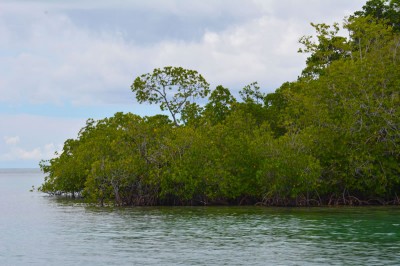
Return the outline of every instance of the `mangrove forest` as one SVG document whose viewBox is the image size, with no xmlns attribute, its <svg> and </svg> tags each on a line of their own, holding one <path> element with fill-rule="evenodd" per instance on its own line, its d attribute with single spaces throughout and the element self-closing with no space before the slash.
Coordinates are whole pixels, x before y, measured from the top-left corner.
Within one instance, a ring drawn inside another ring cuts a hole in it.
<svg viewBox="0 0 400 266">
<path fill-rule="evenodd" d="M 134 79 L 131 88 L 138 102 L 158 105 L 164 114 L 143 117 L 130 113 L 117 112 L 114 116 L 98 120 L 89 119 L 74 139 L 66 139 L 62 151 L 53 159 L 40 161 L 41 170 L 45 173 L 45 180 L 39 191 L 51 194 L 82 198 L 91 203 L 124 206 L 165 205 L 244 205 L 252 204 L 274 206 L 362 205 L 371 204 L 400 204 L 400 57 L 400 0 L 370 0 L 358 11 L 344 20 L 343 24 L 310 24 L 315 30 L 315 36 L 303 36 L 299 41 L 302 47 L 298 52 L 307 54 L 306 66 L 296 81 L 284 83 L 272 93 L 265 94 L 256 82 L 247 85 L 236 94 L 222 85 L 212 88 L 203 76 L 195 70 L 169 66 L 155 69 Z"/>
</svg>

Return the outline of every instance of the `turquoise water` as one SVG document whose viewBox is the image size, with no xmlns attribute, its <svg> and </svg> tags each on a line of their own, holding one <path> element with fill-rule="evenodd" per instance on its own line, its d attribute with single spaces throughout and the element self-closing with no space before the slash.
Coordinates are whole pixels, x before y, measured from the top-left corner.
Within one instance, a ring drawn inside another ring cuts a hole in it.
<svg viewBox="0 0 400 266">
<path fill-rule="evenodd" d="M 304 209 L 249 207 L 170 207 L 144 208 L 103 208 L 89 207 L 72 201 L 58 200 L 37 192 L 29 192 L 32 185 L 39 186 L 44 178 L 38 171 L 26 170 L 0 170 L 0 265 L 400 265 L 400 207 L 332 208 L 316 208 Z"/>
</svg>

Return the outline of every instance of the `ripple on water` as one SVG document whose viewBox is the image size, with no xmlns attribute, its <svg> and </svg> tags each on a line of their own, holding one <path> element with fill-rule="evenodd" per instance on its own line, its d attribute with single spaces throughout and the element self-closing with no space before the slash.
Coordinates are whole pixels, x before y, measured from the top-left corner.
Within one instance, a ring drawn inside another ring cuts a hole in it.
<svg viewBox="0 0 400 266">
<path fill-rule="evenodd" d="M 21 175 L 13 175 L 8 179 L 0 174 L 0 184 L 7 192 L 0 195 L 1 208 L 0 225 L 0 265 L 54 265 L 58 264 L 89 265 L 345 265 L 397 265 L 400 260 L 400 232 L 399 228 L 400 208 L 319 208 L 305 209 L 246 207 L 241 208 L 237 207 L 127 208 L 104 208 L 90 207 L 76 202 L 55 200 L 38 193 L 28 193 L 31 186 L 41 182 L 34 178 L 42 178 L 41 174 Z"/>
</svg>

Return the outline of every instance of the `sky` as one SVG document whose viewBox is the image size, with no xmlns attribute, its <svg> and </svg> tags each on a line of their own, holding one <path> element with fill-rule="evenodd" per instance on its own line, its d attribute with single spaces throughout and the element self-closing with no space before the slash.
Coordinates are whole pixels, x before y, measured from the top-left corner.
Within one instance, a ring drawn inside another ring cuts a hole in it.
<svg viewBox="0 0 400 266">
<path fill-rule="evenodd" d="M 137 76 L 165 66 L 178 66 L 199 71 L 214 89 L 218 84 L 227 87 L 234 93 L 256 80 L 264 93 L 272 92 L 284 82 L 296 80 L 305 65 L 306 55 L 297 53 L 301 45 L 297 42 L 301 36 L 314 34 L 309 22 L 322 23 L 343 22 L 343 18 L 361 9 L 365 1 L 358 0 L 145 0 L 1 0 L 0 5 L 0 168 L 37 168 L 40 160 L 53 158 L 55 151 L 61 151 L 64 141 L 69 138 L 76 138 L 78 132 L 88 118 L 101 119 L 120 111 L 144 115 L 153 115 L 160 113 L 158 106 L 138 104 L 130 88 L 133 81 Z"/>
</svg>

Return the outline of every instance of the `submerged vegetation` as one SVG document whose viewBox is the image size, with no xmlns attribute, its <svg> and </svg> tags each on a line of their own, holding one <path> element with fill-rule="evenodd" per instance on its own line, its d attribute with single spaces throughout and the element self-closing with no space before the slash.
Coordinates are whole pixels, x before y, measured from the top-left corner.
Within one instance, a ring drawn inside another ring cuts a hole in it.
<svg viewBox="0 0 400 266">
<path fill-rule="evenodd" d="M 136 78 L 131 87 L 139 102 L 159 104 L 162 110 L 169 112 L 170 116 L 161 115 L 142 117 L 129 113 L 117 113 L 112 117 L 96 121 L 89 119 L 76 138 L 67 140 L 59 157 L 39 163 L 46 176 L 40 191 L 57 195 L 83 196 L 87 201 L 120 205 L 162 205 L 253 204 L 295 206 L 335 204 L 399 204 L 400 180 L 400 9 L 399 1 L 369 0 L 364 7 L 346 20 L 343 26 L 349 37 L 339 36 L 340 25 L 312 24 L 316 31 L 316 41 L 310 36 L 301 37 L 300 42 L 305 46 L 299 51 L 309 53 L 305 68 L 297 81 L 285 83 L 273 93 L 263 94 L 256 82 L 248 85 L 239 92 L 240 100 L 236 100 L 228 88 L 217 86 L 213 91 L 198 72 L 177 67 L 166 67 Z M 200 100 L 208 97 L 207 103 Z"/>
</svg>

